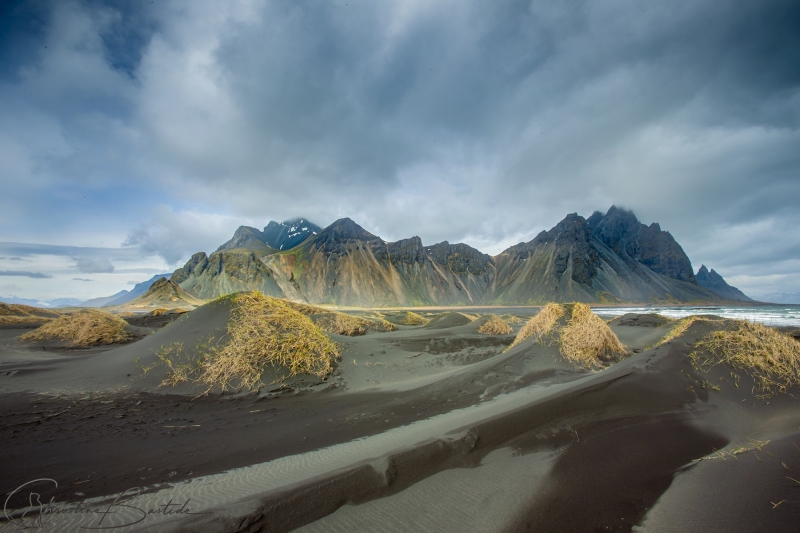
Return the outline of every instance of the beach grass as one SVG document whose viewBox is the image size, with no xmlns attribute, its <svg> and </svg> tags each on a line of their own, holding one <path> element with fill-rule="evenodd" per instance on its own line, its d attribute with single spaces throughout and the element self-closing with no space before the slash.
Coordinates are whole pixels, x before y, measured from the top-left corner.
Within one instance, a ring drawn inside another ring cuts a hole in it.
<svg viewBox="0 0 800 533">
<path fill-rule="evenodd" d="M 46 322 L 58 317 L 61 313 L 53 310 L 46 310 L 21 304 L 7 304 L 0 301 L 0 325 L 36 324 Z"/>
<path fill-rule="evenodd" d="M 800 385 L 800 343 L 792 337 L 762 324 L 740 320 L 735 320 L 730 328 L 713 332 L 701 339 L 692 355 L 694 364 L 702 369 L 718 364 L 725 363 L 748 372 L 755 380 L 756 386 L 766 396 L 786 392 L 792 386 Z M 711 355 L 704 357 L 697 355 L 704 351 Z"/>
<path fill-rule="evenodd" d="M 500 318 L 510 325 L 517 324 L 524 322 L 525 321 L 521 318 L 515 315 L 511 314 L 503 314 L 505 315 L 500 315 Z"/>
<path fill-rule="evenodd" d="M 407 310 L 402 320 L 402 324 L 412 326 L 419 325 L 423 325 L 427 324 L 430 320 L 425 318 L 418 314 Z"/>
<path fill-rule="evenodd" d="M 621 343 L 616 335 L 604 321 L 592 311 L 589 306 L 581 303 L 576 303 L 571 306 L 570 313 L 570 318 L 566 326 L 561 328 L 559 334 L 559 349 L 563 357 L 578 366 L 590 369 L 602 368 L 605 364 L 616 360 L 627 353 L 625 346 Z"/>
<path fill-rule="evenodd" d="M 558 320 L 562 318 L 565 314 L 565 310 L 564 306 L 554 303 L 549 303 L 528 321 L 520 330 L 509 348 L 513 347 L 527 339 L 532 337 L 535 342 L 539 342 L 554 329 Z"/>
<path fill-rule="evenodd" d="M 57 340 L 66 341 L 70 347 L 87 347 L 126 342 L 132 338 L 127 330 L 128 324 L 120 318 L 108 312 L 95 309 L 85 309 L 63 315 L 44 324 L 35 330 L 20 337 L 25 341 L 38 341 Z"/>
<path fill-rule="evenodd" d="M 156 356 L 169 367 L 162 385 L 175 385 L 186 382 L 194 382 L 207 387 L 206 393 L 212 390 L 244 389 L 255 390 L 263 386 L 262 376 L 267 366 L 282 367 L 289 372 L 278 380 L 301 374 L 310 374 L 324 379 L 332 370 L 334 362 L 340 357 L 340 347 L 306 316 L 285 300 L 269 297 L 256 291 L 224 297 L 231 299 L 232 307 L 225 343 L 219 344 L 211 340 L 198 346 L 196 357 L 186 359 L 182 345 L 172 345 L 161 350 Z"/>
<path fill-rule="evenodd" d="M 377 314 L 373 317 L 358 317 L 312 305 L 286 301 L 287 305 L 299 312 L 309 317 L 325 332 L 339 335 L 352 336 L 359 336 L 371 331 L 383 332 L 397 330 L 396 326 Z"/>
<path fill-rule="evenodd" d="M 692 315 L 679 320 L 666 335 L 655 344 L 656 348 L 681 336 L 694 324 L 699 322 L 714 323 L 720 323 L 722 321 L 698 315 Z"/>
<path fill-rule="evenodd" d="M 312 320 L 324 331 L 333 334 L 351 336 L 358 336 L 363 335 L 370 331 L 377 331 L 381 332 L 390 331 L 394 331 L 397 329 L 395 325 L 388 321 L 379 317 L 369 318 L 354 316 L 339 312 L 327 312 L 312 315 Z"/>
<path fill-rule="evenodd" d="M 605 321 L 594 313 L 589 306 L 582 303 L 564 304 L 549 303 L 525 324 L 507 350 L 529 338 L 535 343 L 548 344 L 558 341 L 560 355 L 576 366 L 588 369 L 599 369 L 627 354 L 627 350 Z"/>
<path fill-rule="evenodd" d="M 513 332 L 513 329 L 503 320 L 499 317 L 493 314 L 488 316 L 486 321 L 477 331 L 480 333 L 490 335 L 507 335 Z"/>
<path fill-rule="evenodd" d="M 0 315 L 0 325 L 4 325 L 41 324 L 53 320 L 53 318 L 33 315 L 13 316 L 4 316 Z"/>
</svg>

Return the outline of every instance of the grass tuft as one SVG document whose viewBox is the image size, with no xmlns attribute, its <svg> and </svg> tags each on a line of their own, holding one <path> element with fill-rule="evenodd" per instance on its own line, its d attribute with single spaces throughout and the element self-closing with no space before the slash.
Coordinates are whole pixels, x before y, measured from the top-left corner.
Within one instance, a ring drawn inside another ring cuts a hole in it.
<svg viewBox="0 0 800 533">
<path fill-rule="evenodd" d="M 326 312 L 312 316 L 316 325 L 326 332 L 339 335 L 354 336 L 358 336 L 366 334 L 367 330 L 365 319 L 352 316 L 337 312 Z"/>
<path fill-rule="evenodd" d="M 231 296 L 232 314 L 227 331 L 227 343 L 221 345 L 215 344 L 212 340 L 198 347 L 196 359 L 186 360 L 182 346 L 176 345 L 163 349 L 157 355 L 168 367 L 167 375 L 161 385 L 174 385 L 185 382 L 194 382 L 207 386 L 207 392 L 216 388 L 227 390 L 231 388 L 254 390 L 264 385 L 261 379 L 266 366 L 285 367 L 289 373 L 281 379 L 300 374 L 311 374 L 324 379 L 332 370 L 334 361 L 340 357 L 340 347 L 306 316 L 284 300 L 265 296 L 258 291 L 247 293 L 239 293 Z"/>
<path fill-rule="evenodd" d="M 110 313 L 94 309 L 85 309 L 61 316 L 43 325 L 31 332 L 21 336 L 21 340 L 30 341 L 58 340 L 67 341 L 70 347 L 87 347 L 126 342 L 132 338 L 127 329 L 127 323 L 120 318 Z"/>
<path fill-rule="evenodd" d="M 380 332 L 393 331 L 397 329 L 395 325 L 381 318 L 367 318 L 349 315 L 339 312 L 323 312 L 312 316 L 312 320 L 324 331 L 337 335 L 356 336 L 364 335 L 370 331 L 376 331 Z"/>
<path fill-rule="evenodd" d="M 324 313 L 328 312 L 328 310 L 321 307 L 301 303 L 297 302 L 286 301 L 287 304 L 295 310 L 307 316 Z"/>
<path fill-rule="evenodd" d="M 506 322 L 496 315 L 489 315 L 487 320 L 477 331 L 480 333 L 490 335 L 506 335 L 512 333 L 513 329 Z"/>
<path fill-rule="evenodd" d="M 509 314 L 505 314 L 500 316 L 500 318 L 510 325 L 517 324 L 524 322 L 525 321 L 521 318 L 515 315 Z"/>
<path fill-rule="evenodd" d="M 311 318 L 323 331 L 337 335 L 356 336 L 364 335 L 370 331 L 386 332 L 385 331 L 396 331 L 396 326 L 382 318 L 378 312 L 374 318 L 358 317 L 312 305 L 286 301 L 291 308 Z"/>
<path fill-rule="evenodd" d="M 47 310 L 20 304 L 7 304 L 0 301 L 0 325 L 37 324 L 49 321 L 57 317 L 61 314 L 57 311 Z"/>
<path fill-rule="evenodd" d="M 709 367 L 723 362 L 746 371 L 754 377 L 756 385 L 766 398 L 778 392 L 785 393 L 790 386 L 800 385 L 800 343 L 790 336 L 764 325 L 736 319 L 732 328 L 713 332 L 702 339 L 697 345 L 697 349 L 694 353 L 694 363 L 701 367 Z M 707 350 L 712 357 L 700 359 L 696 354 L 701 350 Z"/>
<path fill-rule="evenodd" d="M 418 325 L 423 325 L 427 324 L 430 320 L 425 318 L 418 314 L 408 310 L 402 320 L 402 324 L 411 326 Z"/>
<path fill-rule="evenodd" d="M 558 340 L 560 354 L 576 366 L 589 369 L 599 369 L 627 354 L 625 347 L 603 319 L 593 313 L 590 307 L 582 303 L 564 304 L 549 303 L 526 323 L 517 335 L 510 348 L 531 337 L 535 343 L 543 344 Z M 562 319 L 568 319 L 565 325 Z"/>
<path fill-rule="evenodd" d="M 0 325 L 36 325 L 51 321 L 54 318 L 38 316 L 28 315 L 26 316 L 0 316 Z"/>
<path fill-rule="evenodd" d="M 561 328 L 559 336 L 559 344 L 561 355 L 574 364 L 588 369 L 601 368 L 607 363 L 614 361 L 627 352 L 625 348 L 616 335 L 605 322 L 593 312 L 589 306 L 581 303 L 575 303 L 571 309 L 571 317 L 565 327 Z"/>
<path fill-rule="evenodd" d="M 559 319 L 565 315 L 565 310 L 562 305 L 554 303 L 549 303 L 534 316 L 521 328 L 513 342 L 509 347 L 510 348 L 518 344 L 531 337 L 533 337 L 534 342 L 541 342 L 542 338 L 549 334 L 553 329 Z"/>
<path fill-rule="evenodd" d="M 697 315 L 692 315 L 679 321 L 655 346 L 660 346 L 683 335 L 693 324 L 697 322 L 720 323 L 720 321 Z"/>
</svg>

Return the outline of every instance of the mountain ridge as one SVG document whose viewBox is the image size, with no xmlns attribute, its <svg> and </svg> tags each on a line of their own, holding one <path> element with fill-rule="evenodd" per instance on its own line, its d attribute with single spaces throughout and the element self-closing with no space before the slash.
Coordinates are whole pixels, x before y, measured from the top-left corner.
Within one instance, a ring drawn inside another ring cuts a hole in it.
<svg viewBox="0 0 800 533">
<path fill-rule="evenodd" d="M 726 298 L 697 283 L 689 258 L 671 234 L 655 223 L 645 225 L 631 212 L 612 205 L 606 214 L 595 212 L 587 219 L 573 212 L 547 231 L 542 231 L 529 242 L 518 243 L 492 257 L 462 243 L 443 242 L 425 246 L 417 235 L 389 243 L 348 218 L 339 219 L 320 231 L 311 231 L 299 244 L 281 251 L 267 245 L 262 238 L 248 248 L 247 239 L 256 235 L 253 228 L 240 227 L 232 239 L 209 256 L 201 251 L 173 273 L 172 279 L 187 292 L 204 300 L 234 291 L 259 289 L 263 293 L 311 303 L 352 306 L 535 304 L 556 301 L 670 303 L 693 302 L 725 302 Z M 304 229 L 315 226 L 304 219 L 297 219 Z M 267 226 L 300 227 L 270 222 Z"/>
<path fill-rule="evenodd" d="M 726 298 L 733 300 L 737 300 L 750 302 L 754 301 L 737 288 L 730 285 L 714 269 L 708 270 L 706 266 L 702 264 L 696 275 L 697 283 Z"/>
</svg>

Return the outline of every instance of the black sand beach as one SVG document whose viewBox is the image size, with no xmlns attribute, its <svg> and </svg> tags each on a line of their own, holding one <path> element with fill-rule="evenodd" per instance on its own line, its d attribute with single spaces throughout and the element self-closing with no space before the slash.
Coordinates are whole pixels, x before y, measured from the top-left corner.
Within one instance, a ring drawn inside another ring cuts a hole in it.
<svg viewBox="0 0 800 533">
<path fill-rule="evenodd" d="M 426 326 L 399 326 L 398 331 L 351 337 L 331 336 L 344 347 L 335 374 L 325 381 L 303 378 L 263 388 L 260 392 L 197 395 L 197 390 L 160 388 L 154 373 L 142 380 L 141 369 L 155 346 L 181 339 L 190 344 L 223 327 L 227 309 L 213 307 L 196 310 L 131 345 L 77 350 L 23 343 L 16 329 L 0 330 L 0 474 L 6 494 L 37 477 L 57 480 L 58 486 L 41 487 L 41 499 L 72 505 L 142 487 L 146 493 L 138 499 L 191 496 L 203 515 L 155 516 L 123 528 L 132 531 L 354 531 L 795 531 L 800 519 L 800 443 L 800 404 L 791 393 L 757 399 L 751 378 L 741 374 L 733 384 L 730 369 L 719 366 L 706 373 L 693 368 L 689 356 L 697 341 L 717 326 L 698 322 L 673 341 L 652 348 L 673 326 L 648 316 L 628 315 L 609 324 L 634 355 L 598 373 L 580 370 L 560 358 L 557 347 L 524 343 L 504 352 L 515 336 L 478 334 L 478 323 L 455 313 L 443 314 Z M 79 530 L 87 519 L 42 516 L 42 525 L 52 531 Z M 197 485 L 223 475 L 208 486 L 251 487 L 204 497 Z M 27 520 L 16 512 L 0 528 L 12 530 Z M 6 509 L 22 509 L 24 490 L 11 497 Z M 273 466 L 289 470 L 260 484 Z M 525 320 L 537 310 L 514 309 Z"/>
</svg>

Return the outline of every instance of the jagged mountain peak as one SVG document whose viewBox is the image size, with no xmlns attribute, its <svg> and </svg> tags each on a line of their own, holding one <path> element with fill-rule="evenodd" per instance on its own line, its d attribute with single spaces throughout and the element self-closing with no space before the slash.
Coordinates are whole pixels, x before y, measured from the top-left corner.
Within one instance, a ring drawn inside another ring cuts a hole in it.
<svg viewBox="0 0 800 533">
<path fill-rule="evenodd" d="M 316 225 L 304 218 L 301 217 L 287 220 L 282 223 L 270 221 L 263 231 L 249 226 L 240 226 L 234 234 L 233 238 L 218 248 L 217 251 L 228 250 L 238 248 L 242 248 L 261 251 L 263 253 L 272 253 L 276 251 L 290 249 L 298 245 L 311 236 L 318 233 L 321 229 Z"/>
<path fill-rule="evenodd" d="M 345 217 L 337 220 L 326 228 L 318 235 L 317 240 L 324 236 L 326 239 L 332 239 L 338 242 L 343 242 L 355 240 L 367 241 L 378 240 L 382 239 L 369 232 L 349 218 Z"/>
<path fill-rule="evenodd" d="M 292 218 L 286 220 L 282 222 L 283 225 L 295 229 L 302 229 L 301 226 L 309 224 L 313 226 L 317 226 L 303 217 L 296 217 Z"/>
<path fill-rule="evenodd" d="M 726 298 L 733 300 L 748 301 L 753 301 L 747 296 L 737 288 L 728 284 L 720 274 L 716 272 L 713 268 L 709 271 L 703 263 L 695 276 L 698 284 Z"/>
<path fill-rule="evenodd" d="M 690 260 L 681 247 L 669 232 L 663 231 L 658 223 L 651 223 L 649 227 L 640 222 L 632 211 L 612 206 L 603 217 L 592 216 L 591 232 L 599 240 L 625 261 L 637 261 L 657 273 L 671 278 L 696 284 Z"/>
</svg>

